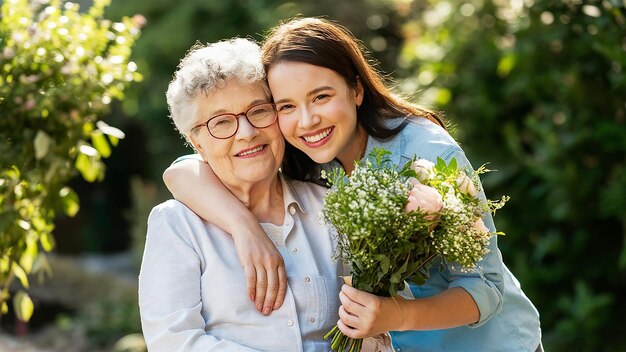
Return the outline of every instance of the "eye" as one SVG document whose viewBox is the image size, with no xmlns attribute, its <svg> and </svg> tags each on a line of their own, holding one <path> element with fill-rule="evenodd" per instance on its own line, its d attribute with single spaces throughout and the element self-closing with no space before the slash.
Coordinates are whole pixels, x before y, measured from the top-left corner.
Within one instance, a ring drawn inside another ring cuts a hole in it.
<svg viewBox="0 0 626 352">
<path fill-rule="evenodd" d="M 253 108 L 249 111 L 248 111 L 247 115 L 250 117 L 264 116 L 265 115 L 273 112 L 273 108 L 272 106 L 268 104 L 264 104 Z"/>
<path fill-rule="evenodd" d="M 229 127 L 236 122 L 234 117 L 229 115 L 225 115 L 223 116 L 219 116 L 214 118 L 210 120 L 208 125 L 209 129 L 220 128 L 227 128 Z"/>
<path fill-rule="evenodd" d="M 328 94 L 320 94 L 316 96 L 315 95 L 314 102 L 322 102 L 328 100 L 331 96 Z"/>
<path fill-rule="evenodd" d="M 276 107 L 278 112 L 283 113 L 288 113 L 292 111 L 296 108 L 295 105 L 291 104 L 282 104 L 284 105 L 279 105 Z"/>
</svg>

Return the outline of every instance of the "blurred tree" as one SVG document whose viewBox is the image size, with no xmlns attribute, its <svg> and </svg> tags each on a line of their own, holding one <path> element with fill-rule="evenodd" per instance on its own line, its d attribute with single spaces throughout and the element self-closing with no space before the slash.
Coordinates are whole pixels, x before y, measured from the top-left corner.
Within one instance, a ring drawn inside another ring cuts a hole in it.
<svg viewBox="0 0 626 352">
<path fill-rule="evenodd" d="M 626 350 L 626 336 L 621 332 L 626 324 L 626 305 L 621 301 L 626 295 L 626 214 L 626 74 L 626 43 L 625 2 L 620 0 L 506 1 L 441 1 L 413 1 L 404 29 L 407 40 L 399 64 L 403 89 L 421 92 L 422 100 L 445 110 L 456 126 L 455 131 L 471 158 L 477 163 L 489 161 L 500 171 L 485 176 L 487 192 L 511 195 L 511 201 L 497 216 L 497 225 L 509 235 L 499 240 L 505 258 L 540 312 L 547 351 L 607 351 Z"/>
<path fill-rule="evenodd" d="M 108 178 L 95 186 L 78 179 L 73 180 L 71 186 L 80 195 L 82 207 L 88 207 L 91 211 L 81 212 L 72 218 L 61 216 L 56 218 L 57 248 L 62 253 L 95 252 L 113 252 L 127 249 L 131 240 L 129 228 L 145 223 L 145 218 L 130 217 L 131 225 L 126 215 L 131 205 L 130 179 L 135 175 L 152 180 L 162 189 L 161 173 L 179 155 L 191 152 L 175 130 L 169 119 L 164 94 L 176 66 L 185 53 L 196 41 L 209 42 L 235 36 L 247 36 L 262 41 L 265 31 L 282 20 L 300 14 L 326 16 L 348 26 L 372 51 L 385 71 L 392 72 L 402 43 L 401 25 L 389 0 L 354 1 L 342 2 L 323 0 L 314 3 L 307 1 L 282 2 L 277 0 L 212 2 L 193 0 L 182 0 L 177 2 L 159 1 L 114 1 L 107 9 L 107 17 L 117 19 L 128 13 L 142 13 L 148 21 L 133 51 L 133 58 L 145 74 L 145 82 L 126 89 L 124 101 L 113 105 L 112 116 L 106 118 L 125 130 L 127 136 L 118 147 L 128 152 L 116 153 L 106 160 Z"/>
<path fill-rule="evenodd" d="M 313 2 L 302 0 L 287 2 L 276 0 L 245 0 L 223 1 L 183 0 L 175 2 L 159 0 L 155 1 L 116 1 L 107 9 L 107 15 L 113 19 L 128 13 L 141 13 L 148 19 L 148 24 L 142 31 L 142 36 L 133 52 L 133 59 L 145 70 L 146 82 L 129 89 L 122 104 L 124 114 L 138 120 L 145 127 L 148 138 L 148 152 L 152 158 L 152 177 L 160 180 L 161 172 L 177 157 L 192 150 L 183 146 L 184 142 L 175 130 L 169 119 L 164 95 L 172 75 L 185 52 L 196 42 L 211 42 L 235 36 L 248 37 L 261 41 L 265 32 L 280 21 L 297 15 L 322 16 L 336 20 L 348 27 L 371 48 L 373 53 L 382 63 L 382 68 L 392 72 L 402 43 L 400 22 L 396 20 L 394 8 L 387 6 L 392 0 L 347 1 L 343 2 L 324 0 Z"/>
<path fill-rule="evenodd" d="M 109 1 L 96 0 L 88 10 L 80 12 L 77 4 L 55 0 L 43 3 L 20 0 L 11 0 L 3 3 L 0 24 L 0 139 L 0 261 L 0 276 L 2 313 L 6 312 L 11 284 L 17 277 L 23 288 L 28 289 L 28 274 L 45 271 L 47 267 L 45 253 L 54 247 L 52 222 L 55 212 L 60 211 L 72 216 L 78 211 L 78 199 L 75 193 L 66 183 L 78 172 L 88 181 L 93 182 L 104 178 L 104 166 L 102 159 L 111 155 L 111 146 L 124 136 L 121 131 L 97 119 L 107 108 L 112 99 L 124 97 L 122 92 L 129 83 L 140 79 L 134 62 L 128 60 L 143 21 L 141 17 L 127 18 L 115 23 L 104 19 L 103 12 Z M 27 292 L 20 290 L 14 296 L 14 309 L 19 319 L 28 320 L 34 308 Z"/>
</svg>

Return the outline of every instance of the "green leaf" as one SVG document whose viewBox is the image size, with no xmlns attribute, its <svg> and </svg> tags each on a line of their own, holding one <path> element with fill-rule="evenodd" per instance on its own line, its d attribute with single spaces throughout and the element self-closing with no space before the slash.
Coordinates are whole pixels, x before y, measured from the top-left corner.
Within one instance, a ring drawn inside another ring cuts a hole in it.
<svg viewBox="0 0 626 352">
<path fill-rule="evenodd" d="M 38 247 L 36 241 L 28 241 L 26 248 L 22 255 L 20 259 L 19 264 L 23 269 L 26 273 L 30 273 L 32 269 L 33 263 L 38 253 Z"/>
<path fill-rule="evenodd" d="M 20 282 L 24 288 L 29 288 L 29 284 L 27 274 L 21 266 L 15 263 L 14 262 L 12 269 L 12 270 L 14 274 L 20 281 Z"/>
<path fill-rule="evenodd" d="M 76 169 L 80 172 L 84 179 L 90 182 L 94 182 L 97 180 L 100 170 L 92 159 L 86 155 L 80 152 L 76 159 L 75 165 Z"/>
<path fill-rule="evenodd" d="M 6 302 L 4 301 L 2 301 L 1 309 L 1 313 L 0 314 L 6 314 L 8 311 L 8 306 Z"/>
<path fill-rule="evenodd" d="M 62 201 L 63 210 L 68 216 L 72 217 L 76 215 L 80 208 L 78 196 L 70 187 L 65 187 L 60 190 L 59 195 Z"/>
<path fill-rule="evenodd" d="M 31 299 L 27 293 L 21 290 L 16 293 L 13 299 L 14 310 L 16 315 L 19 320 L 24 322 L 28 322 L 32 316 L 34 309 L 34 305 Z"/>
<path fill-rule="evenodd" d="M 508 76 L 509 74 L 515 66 L 516 62 L 516 57 L 514 53 L 508 53 L 500 59 L 500 60 L 497 67 L 497 72 L 499 76 L 503 78 Z"/>
<path fill-rule="evenodd" d="M 55 242 L 54 238 L 51 234 L 47 233 L 43 233 L 40 237 L 40 241 L 44 250 L 48 252 L 52 251 L 54 248 L 56 243 Z"/>
<path fill-rule="evenodd" d="M 36 135 L 33 142 L 34 145 L 35 157 L 38 161 L 39 160 L 43 159 L 48 153 L 53 141 L 47 133 L 42 130 L 39 130 Z"/>
<path fill-rule="evenodd" d="M 41 253 L 36 257 L 31 273 L 34 274 L 38 274 L 38 278 L 39 282 L 42 282 L 45 276 L 52 277 L 52 269 L 47 258 L 46 254 Z"/>
<path fill-rule="evenodd" d="M 102 132 L 98 131 L 94 131 L 91 136 L 93 147 L 99 152 L 102 157 L 107 158 L 111 155 L 111 148 L 108 143 L 107 139 Z"/>
<path fill-rule="evenodd" d="M 446 172 L 445 171 L 447 167 L 446 163 L 441 157 L 437 157 L 436 163 L 435 165 L 436 169 L 442 172 Z"/>
<path fill-rule="evenodd" d="M 448 169 L 451 171 L 457 170 L 458 169 L 457 162 L 456 158 L 454 156 L 450 161 L 448 165 Z"/>
</svg>

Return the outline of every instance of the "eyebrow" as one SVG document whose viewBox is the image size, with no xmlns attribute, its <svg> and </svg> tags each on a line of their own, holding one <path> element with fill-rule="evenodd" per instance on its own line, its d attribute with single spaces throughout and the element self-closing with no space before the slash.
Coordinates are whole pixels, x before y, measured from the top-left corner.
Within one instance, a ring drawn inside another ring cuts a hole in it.
<svg viewBox="0 0 626 352">
<path fill-rule="evenodd" d="M 305 95 L 308 97 L 310 97 L 322 91 L 329 90 L 334 90 L 334 88 L 330 86 L 321 86 L 312 90 Z M 285 99 L 281 99 L 273 102 L 276 104 L 278 104 L 287 102 L 291 99 L 286 98 Z"/>
<path fill-rule="evenodd" d="M 244 109 L 244 113 L 246 111 L 253 106 L 265 103 L 269 103 L 270 102 L 266 99 L 256 99 L 248 104 Z M 226 113 L 230 113 L 234 114 L 240 112 L 230 112 L 224 109 L 220 109 L 215 111 L 213 111 L 210 115 L 209 113 L 210 118 L 215 116 L 218 115 Z"/>
</svg>

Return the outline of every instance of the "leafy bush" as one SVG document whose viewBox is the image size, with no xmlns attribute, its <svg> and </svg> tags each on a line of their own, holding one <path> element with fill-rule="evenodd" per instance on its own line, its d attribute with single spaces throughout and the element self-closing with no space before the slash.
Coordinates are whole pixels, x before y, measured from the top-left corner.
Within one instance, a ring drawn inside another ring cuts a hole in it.
<svg viewBox="0 0 626 352">
<path fill-rule="evenodd" d="M 98 116 L 106 112 L 112 99 L 121 99 L 126 85 L 141 78 L 135 63 L 128 60 L 144 19 L 138 15 L 115 23 L 103 18 L 103 13 L 110 0 L 96 0 L 88 11 L 79 11 L 79 5 L 58 0 L 32 2 L 24 0 L 8 0 L 3 4 L 0 26 L 0 160 L 0 275 L 2 311 L 6 312 L 9 289 L 14 277 L 18 278 L 23 288 L 28 288 L 27 274 L 44 271 L 48 267 L 43 253 L 54 248 L 52 220 L 55 212 L 62 211 L 71 216 L 79 209 L 77 196 L 65 183 L 78 172 L 91 183 L 104 177 L 104 165 L 101 159 L 110 156 L 111 148 L 124 136 L 121 131 L 98 120 Z M 14 297 L 14 305 L 19 318 L 27 321 L 33 309 L 31 299 L 21 289 Z"/>
<path fill-rule="evenodd" d="M 626 74 L 626 38 L 625 3 L 621 1 L 467 1 L 462 4 L 447 0 L 416 3 L 404 30 L 408 38 L 401 60 L 403 87 L 410 90 L 421 90 L 425 99 L 442 108 L 456 125 L 456 134 L 476 164 L 488 160 L 500 171 L 485 178 L 486 191 L 498 194 L 510 194 L 511 200 L 498 216 L 498 227 L 509 235 L 499 240 L 505 258 L 540 312 L 547 350 L 562 351 L 576 350 L 601 351 L 626 350 L 626 337 L 621 333 L 626 323 L 626 306 L 620 303 L 626 292 L 625 210 L 626 206 Z"/>
</svg>

